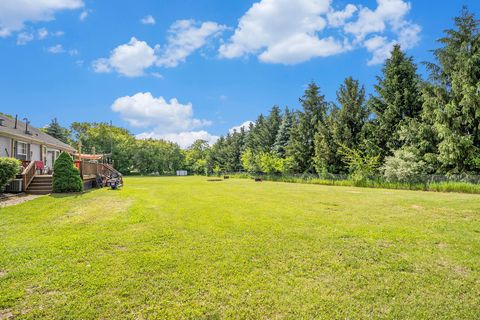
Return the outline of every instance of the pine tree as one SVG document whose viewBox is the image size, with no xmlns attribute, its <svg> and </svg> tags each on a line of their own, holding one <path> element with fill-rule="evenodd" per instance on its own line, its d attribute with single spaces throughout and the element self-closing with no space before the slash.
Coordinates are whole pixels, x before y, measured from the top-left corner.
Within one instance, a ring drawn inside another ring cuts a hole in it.
<svg viewBox="0 0 480 320">
<path fill-rule="evenodd" d="M 417 68 L 411 57 L 407 57 L 398 44 L 393 49 L 391 56 L 386 62 L 382 70 L 382 77 L 377 77 L 379 83 L 375 86 L 376 96 L 371 97 L 369 104 L 376 117 L 374 121 L 374 127 L 372 131 L 373 136 L 369 137 L 373 142 L 377 150 L 369 153 L 376 153 L 380 154 L 382 158 L 393 153 L 393 151 L 402 147 L 402 142 L 398 135 L 398 131 L 400 127 L 412 119 L 418 117 L 422 109 L 422 102 L 420 88 L 420 78 L 417 73 Z"/>
<path fill-rule="evenodd" d="M 433 51 L 437 64 L 427 63 L 433 83 L 427 86 L 424 91 L 426 115 L 432 123 L 440 140 L 438 146 L 438 160 L 441 164 L 441 172 L 462 173 L 472 171 L 480 172 L 480 39 L 479 20 L 464 7 L 460 16 L 455 18 L 455 29 L 445 30 L 446 36 L 438 41 L 444 46 Z"/>
<path fill-rule="evenodd" d="M 315 161 L 317 172 L 341 173 L 346 172 L 348 168 L 344 164 L 341 156 L 338 152 L 339 145 L 358 149 L 362 142 L 362 131 L 369 115 L 369 111 L 365 104 L 365 90 L 363 86 L 360 86 L 359 82 L 351 77 L 346 79 L 337 92 L 337 99 L 341 108 L 334 107 L 328 117 L 326 118 L 325 125 L 320 127 L 315 140 Z"/>
<path fill-rule="evenodd" d="M 295 114 L 291 112 L 288 108 L 285 108 L 283 115 L 281 124 L 276 137 L 273 149 L 273 152 L 278 156 L 284 158 L 286 153 L 286 149 L 290 139 L 291 131 L 294 121 Z"/>
<path fill-rule="evenodd" d="M 293 127 L 291 134 L 291 138 L 287 147 L 287 156 L 291 157 L 295 167 L 298 172 L 314 172 L 314 165 L 313 158 L 315 153 L 314 142 L 315 136 L 318 131 L 319 126 L 322 125 L 327 113 L 328 105 L 324 96 L 320 94 L 320 88 L 313 82 L 309 84 L 309 85 L 304 95 L 300 100 L 303 108 L 303 112 L 299 114 L 298 124 Z"/>
<path fill-rule="evenodd" d="M 54 118 L 49 125 L 42 129 L 42 131 L 55 138 L 65 143 L 69 143 L 71 141 L 70 136 L 70 131 L 67 129 L 62 127 L 58 122 L 57 118 Z"/>
</svg>

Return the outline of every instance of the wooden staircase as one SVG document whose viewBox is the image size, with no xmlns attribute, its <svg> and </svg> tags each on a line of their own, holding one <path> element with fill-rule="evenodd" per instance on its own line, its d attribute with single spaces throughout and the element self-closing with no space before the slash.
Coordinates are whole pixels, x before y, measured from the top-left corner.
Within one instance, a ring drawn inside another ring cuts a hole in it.
<svg viewBox="0 0 480 320">
<path fill-rule="evenodd" d="M 36 194 L 40 195 L 49 194 L 53 192 L 53 176 L 49 175 L 39 175 L 35 176 L 30 184 L 27 189 L 26 192 L 30 194 Z"/>
</svg>

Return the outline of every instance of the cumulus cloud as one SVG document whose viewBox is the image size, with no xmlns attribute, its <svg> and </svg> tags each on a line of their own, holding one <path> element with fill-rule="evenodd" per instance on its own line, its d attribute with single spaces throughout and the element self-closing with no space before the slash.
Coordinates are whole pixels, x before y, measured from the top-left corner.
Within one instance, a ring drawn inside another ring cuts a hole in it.
<svg viewBox="0 0 480 320">
<path fill-rule="evenodd" d="M 146 42 L 138 40 L 134 37 L 132 37 L 129 43 L 121 45 L 114 49 L 111 53 L 109 58 L 103 58 L 95 60 L 92 65 L 95 72 L 102 73 L 112 72 L 113 70 L 127 77 L 136 77 L 144 75 L 146 69 L 154 65 L 156 60 L 155 49 L 149 46 Z"/>
<path fill-rule="evenodd" d="M 227 27 L 210 22 L 199 23 L 193 20 L 178 20 L 170 28 L 167 43 L 163 49 L 158 45 L 151 47 L 144 41 L 137 40 L 135 37 L 131 38 L 130 42 L 119 46 L 113 50 L 108 58 L 101 58 L 93 61 L 92 66 L 94 71 L 100 73 L 105 73 L 115 71 L 127 77 L 136 77 L 146 75 L 145 70 L 153 66 L 164 67 L 176 67 L 195 51 L 206 45 L 210 39 L 220 34 Z M 155 76 L 160 74 L 156 72 L 149 73 Z"/>
<path fill-rule="evenodd" d="M 213 143 L 218 137 L 214 136 L 203 130 L 194 130 L 210 125 L 210 121 L 193 118 L 193 107 L 191 103 L 183 104 L 179 102 L 175 97 L 168 101 L 161 97 L 154 97 L 150 92 L 138 93 L 132 96 L 126 96 L 116 99 L 112 105 L 112 110 L 120 114 L 121 118 L 134 127 L 141 128 L 153 128 L 150 130 L 138 135 L 139 138 L 147 138 L 164 139 L 178 143 L 183 147 L 187 147 L 197 139 L 203 139 Z"/>
<path fill-rule="evenodd" d="M 147 25 L 155 25 L 156 22 L 155 19 L 152 15 L 149 15 L 145 17 L 140 20 L 141 23 Z"/>
<path fill-rule="evenodd" d="M 22 32 L 18 34 L 17 39 L 17 45 L 24 45 L 29 42 L 33 40 L 34 38 L 35 37 L 31 34 L 26 32 Z"/>
<path fill-rule="evenodd" d="M 48 48 L 47 49 L 48 52 L 53 54 L 57 54 L 64 53 L 65 51 L 65 50 L 61 44 L 57 44 L 57 45 L 52 46 Z"/>
<path fill-rule="evenodd" d="M 219 35 L 226 27 L 213 22 L 206 22 L 200 23 L 193 20 L 177 20 L 170 28 L 166 47 L 162 51 L 157 61 L 157 66 L 170 67 L 176 67 L 180 63 L 185 62 L 186 58 L 193 53 L 193 52 L 206 45 L 207 41 L 211 38 Z"/>
<path fill-rule="evenodd" d="M 334 8 L 331 0 L 261 0 L 253 5 L 240 19 L 234 33 L 227 42 L 218 49 L 221 57 L 230 59 L 250 55 L 256 55 L 261 62 L 287 64 L 296 64 L 318 57 L 326 57 L 336 55 L 354 49 L 365 48 L 373 54 L 369 64 L 381 63 L 389 54 L 388 50 L 394 44 L 399 42 L 405 50 L 417 45 L 420 37 L 421 27 L 406 19 L 411 9 L 410 3 L 403 0 L 377 0 L 377 7 L 373 9 L 353 4 L 347 4 L 341 11 Z M 383 38 L 382 45 L 378 41 Z"/>
<path fill-rule="evenodd" d="M 199 131 L 192 131 L 177 133 L 163 134 L 159 134 L 155 132 L 148 132 L 137 135 L 137 139 L 161 139 L 173 142 L 178 144 L 181 148 L 185 149 L 189 147 L 197 140 L 204 140 L 211 145 L 215 143 L 219 138 L 219 136 L 213 135 L 204 130 Z"/>
<path fill-rule="evenodd" d="M 251 124 L 256 124 L 252 121 L 245 121 L 245 122 L 238 126 L 233 127 L 229 129 L 229 133 L 233 134 L 235 132 L 240 132 L 242 128 L 246 131 L 248 131 L 250 127 Z"/>
<path fill-rule="evenodd" d="M 6 37 L 15 32 L 21 31 L 27 22 L 32 22 L 49 21 L 54 19 L 55 13 L 65 10 L 72 10 L 81 8 L 85 5 L 82 0 L 44 0 L 40 1 L 22 0 L 2 0 L 0 3 L 0 37 Z"/>
</svg>

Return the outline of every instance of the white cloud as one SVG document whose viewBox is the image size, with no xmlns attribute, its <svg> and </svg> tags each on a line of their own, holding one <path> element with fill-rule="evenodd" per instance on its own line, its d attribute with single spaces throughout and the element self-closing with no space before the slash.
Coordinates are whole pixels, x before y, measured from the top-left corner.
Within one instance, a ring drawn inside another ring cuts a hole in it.
<svg viewBox="0 0 480 320">
<path fill-rule="evenodd" d="M 48 36 L 49 32 L 46 28 L 42 28 L 37 31 L 38 35 L 38 37 L 40 40 L 44 39 Z"/>
<path fill-rule="evenodd" d="M 57 45 L 47 48 L 47 51 L 53 54 L 57 54 L 64 53 L 65 51 L 65 50 L 61 44 L 57 44 Z"/>
<path fill-rule="evenodd" d="M 210 38 L 217 36 L 227 28 L 214 22 L 208 22 L 198 23 L 193 20 L 178 20 L 170 27 L 168 40 L 165 48 L 158 59 L 157 64 L 158 66 L 169 67 L 176 67 L 180 63 L 185 62 L 186 58 L 198 49 L 204 46 Z"/>
<path fill-rule="evenodd" d="M 153 66 L 164 67 L 176 67 L 179 63 L 185 62 L 186 58 L 194 52 L 207 44 L 208 40 L 220 34 L 226 27 L 217 24 L 213 22 L 198 23 L 192 20 L 178 20 L 169 28 L 169 35 L 166 46 L 161 50 L 160 45 L 151 47 L 145 42 L 132 37 L 129 43 L 121 45 L 114 49 L 108 58 L 101 58 L 92 62 L 92 66 L 95 72 L 104 73 L 115 71 L 128 77 L 136 77 L 146 75 L 145 70 Z M 155 76 L 160 74 L 153 72 L 151 75 Z"/>
<path fill-rule="evenodd" d="M 155 98 L 149 91 L 144 93 L 138 93 L 132 96 L 127 96 L 116 99 L 112 105 L 112 111 L 119 113 L 122 118 L 133 127 L 144 128 L 153 127 L 153 130 L 140 134 L 139 138 L 150 138 L 163 139 L 179 143 L 182 147 L 186 147 L 197 139 L 204 139 L 208 141 L 213 141 L 219 138 L 204 131 L 196 131 L 195 129 L 201 128 L 210 125 L 211 121 L 197 119 L 193 117 L 193 107 L 191 103 L 183 104 L 179 102 L 176 98 L 167 101 L 162 97 Z"/>
<path fill-rule="evenodd" d="M 153 65 L 156 62 L 155 49 L 149 46 L 146 42 L 137 40 L 136 38 L 132 37 L 129 43 L 121 45 L 114 49 L 111 53 L 109 58 L 103 58 L 95 60 L 92 64 L 92 66 L 95 72 L 102 73 L 110 72 L 113 70 L 127 77 L 137 77 L 145 74 L 145 70 Z"/>
<path fill-rule="evenodd" d="M 213 135 L 206 131 L 202 130 L 200 131 L 190 131 L 177 133 L 163 134 L 159 134 L 155 132 L 147 132 L 137 135 L 137 139 L 161 139 L 173 142 L 178 144 L 181 148 L 185 149 L 192 145 L 195 141 L 200 139 L 207 141 L 211 145 L 215 143 L 219 138 L 219 136 Z"/>
<path fill-rule="evenodd" d="M 140 20 L 141 23 L 147 25 L 155 25 L 156 22 L 155 19 L 152 15 L 149 15 L 145 17 Z"/>
<path fill-rule="evenodd" d="M 328 24 L 333 27 L 339 27 L 344 25 L 346 21 L 352 17 L 357 11 L 358 9 L 355 5 L 351 4 L 348 4 L 345 8 L 345 9 L 340 11 L 336 11 L 332 10 L 327 14 Z"/>
<path fill-rule="evenodd" d="M 255 122 L 251 121 L 247 121 L 238 126 L 232 127 L 233 128 L 229 129 L 229 133 L 233 134 L 235 131 L 239 133 L 242 128 L 246 131 L 248 131 L 250 127 L 251 124 L 255 124 Z"/>
<path fill-rule="evenodd" d="M 22 30 L 27 22 L 36 22 L 53 20 L 56 12 L 64 10 L 72 10 L 81 8 L 84 4 L 82 0 L 11 0 L 0 0 L 0 37 L 5 37 Z"/>
<path fill-rule="evenodd" d="M 175 97 L 168 102 L 162 97 L 154 98 L 150 92 L 145 93 L 138 93 L 132 96 L 127 96 L 116 99 L 112 106 L 113 111 L 120 113 L 121 117 L 131 125 L 135 127 L 143 127 L 156 126 L 156 132 L 167 133 L 180 132 L 206 126 L 212 123 L 205 120 L 201 120 L 193 118 L 193 108 L 191 103 L 185 104 L 181 104 Z"/>
<path fill-rule="evenodd" d="M 330 11 L 330 0 L 301 0 L 297 1 L 285 0 L 263 0 L 254 4 L 240 20 L 234 34 L 228 42 L 220 47 L 220 56 L 227 58 L 240 57 L 247 54 L 259 54 L 262 61 L 284 63 L 288 64 L 302 62 L 320 52 L 325 52 L 320 46 L 324 43 L 317 38 L 316 33 L 326 28 L 326 21 L 323 15 Z M 302 52 L 299 57 L 294 56 L 301 52 L 293 47 L 303 41 L 308 41 L 304 49 L 309 52 Z M 282 54 L 278 51 L 286 50 L 293 53 Z"/>
<path fill-rule="evenodd" d="M 365 48 L 373 54 L 369 64 L 381 63 L 388 55 L 388 49 L 395 43 L 400 43 L 405 50 L 417 45 L 420 37 L 421 27 L 407 20 L 407 16 L 411 9 L 410 3 L 403 0 L 377 0 L 377 7 L 373 9 L 353 4 L 347 4 L 343 10 L 336 10 L 332 5 L 332 0 L 261 0 L 253 5 L 240 19 L 237 28 L 229 40 L 218 49 L 221 57 L 230 59 L 250 55 L 256 55 L 260 61 L 269 63 L 296 64 L 318 57 L 326 57 L 336 55 L 346 51 L 361 48 Z M 373 50 L 373 43 L 367 43 L 372 37 L 377 44 Z M 382 46 L 378 45 L 378 36 L 384 39 Z"/>
<path fill-rule="evenodd" d="M 35 37 L 31 34 L 26 32 L 22 32 L 18 34 L 17 39 L 17 45 L 24 45 L 29 42 L 33 40 L 34 38 Z"/>
<path fill-rule="evenodd" d="M 79 20 L 83 22 L 88 16 L 89 14 L 90 13 L 86 10 L 85 10 L 81 12 L 79 16 Z"/>
</svg>

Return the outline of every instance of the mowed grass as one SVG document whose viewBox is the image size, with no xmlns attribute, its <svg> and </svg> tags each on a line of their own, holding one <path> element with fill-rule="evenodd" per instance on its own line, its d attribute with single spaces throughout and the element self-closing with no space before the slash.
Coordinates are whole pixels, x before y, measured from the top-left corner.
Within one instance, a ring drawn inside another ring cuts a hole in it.
<svg viewBox="0 0 480 320">
<path fill-rule="evenodd" d="M 20 205 L 0 209 L 0 318 L 123 319 L 378 319 L 480 319 L 480 195 L 452 194 L 263 182 L 235 179 L 212 183 L 201 177 L 182 178 L 127 178 L 125 187 L 119 191 L 100 189 L 79 195 L 43 197 Z"/>
</svg>

